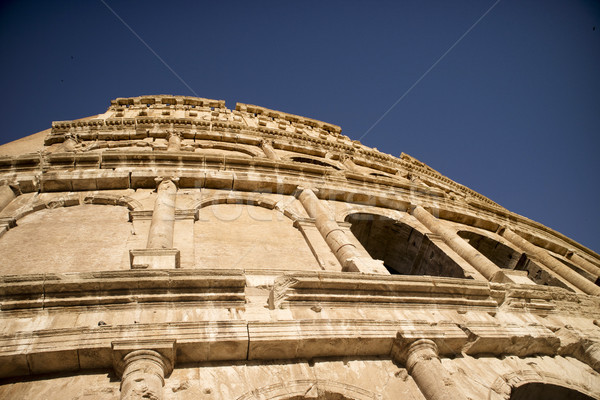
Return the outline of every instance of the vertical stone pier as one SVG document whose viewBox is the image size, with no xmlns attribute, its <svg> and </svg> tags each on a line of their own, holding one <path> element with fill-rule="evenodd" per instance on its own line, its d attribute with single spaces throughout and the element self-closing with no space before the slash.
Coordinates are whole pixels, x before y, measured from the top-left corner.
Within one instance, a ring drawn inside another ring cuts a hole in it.
<svg viewBox="0 0 600 400">
<path fill-rule="evenodd" d="M 299 199 L 310 217 L 314 219 L 317 228 L 333 253 L 339 261 L 344 271 L 389 275 L 389 273 L 383 265 L 383 261 L 375 260 L 370 257 L 361 256 L 355 246 L 349 239 L 344 231 L 337 223 L 329 212 L 320 202 L 312 189 L 304 188 L 299 195 Z"/>
</svg>

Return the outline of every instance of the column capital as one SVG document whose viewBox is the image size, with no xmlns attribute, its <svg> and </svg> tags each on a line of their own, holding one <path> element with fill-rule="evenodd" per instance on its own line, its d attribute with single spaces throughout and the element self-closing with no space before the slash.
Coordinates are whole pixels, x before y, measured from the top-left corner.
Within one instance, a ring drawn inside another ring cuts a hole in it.
<svg viewBox="0 0 600 400">
<path fill-rule="evenodd" d="M 124 378 L 124 374 L 129 366 L 135 363 L 147 363 L 150 369 L 153 367 L 158 368 L 159 366 L 163 377 L 168 375 L 172 372 L 175 361 L 175 340 L 159 340 L 151 341 L 143 340 L 139 341 L 135 340 L 125 340 L 123 341 L 116 341 L 112 342 L 113 358 L 113 367 L 117 375 Z"/>
<path fill-rule="evenodd" d="M 431 339 L 426 339 L 426 338 L 410 340 L 399 338 L 394 345 L 392 351 L 392 356 L 393 360 L 401 364 L 405 365 L 410 372 L 415 363 L 421 360 L 428 360 L 436 358 L 439 359 L 439 353 L 437 344 Z"/>
<path fill-rule="evenodd" d="M 175 189 L 178 189 L 179 177 L 174 176 L 164 177 L 161 176 L 159 177 L 154 178 L 157 190 L 166 190 L 173 187 L 173 185 Z"/>
<path fill-rule="evenodd" d="M 438 347 L 433 340 L 427 339 L 419 339 L 411 344 L 408 348 L 406 352 L 406 365 L 409 372 L 410 373 L 417 362 L 424 360 L 439 359 Z"/>
</svg>

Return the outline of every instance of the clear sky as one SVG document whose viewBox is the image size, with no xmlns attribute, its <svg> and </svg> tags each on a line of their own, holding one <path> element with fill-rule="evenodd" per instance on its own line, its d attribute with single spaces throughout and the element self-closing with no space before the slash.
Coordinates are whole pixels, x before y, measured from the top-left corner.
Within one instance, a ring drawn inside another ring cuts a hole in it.
<svg viewBox="0 0 600 400">
<path fill-rule="evenodd" d="M 454 180 L 482 193 L 510 210 L 540 222 L 599 252 L 600 200 L 600 1 L 565 0 L 343 1 L 254 2 L 178 1 L 18 1 L 0 5 L 0 82 L 1 96 L 0 144 L 49 128 L 52 121 L 79 118 L 103 112 L 113 98 L 152 94 L 194 95 L 223 100 L 233 109 L 237 100 L 342 125 L 344 134 L 396 157 L 405 151 Z M 374 123 L 396 104 L 370 131 Z"/>
</svg>

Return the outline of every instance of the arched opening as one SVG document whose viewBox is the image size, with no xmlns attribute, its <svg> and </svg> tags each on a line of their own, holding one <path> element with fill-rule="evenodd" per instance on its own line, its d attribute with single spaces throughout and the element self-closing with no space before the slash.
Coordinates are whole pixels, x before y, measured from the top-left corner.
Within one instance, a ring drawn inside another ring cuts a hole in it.
<svg viewBox="0 0 600 400">
<path fill-rule="evenodd" d="M 459 265 L 432 242 L 429 238 L 407 224 L 383 216 L 363 213 L 358 213 L 346 216 L 346 221 L 350 223 L 352 232 L 371 256 L 376 259 L 383 260 L 386 267 L 392 274 L 411 275 L 426 275 L 465 278 L 464 272 Z"/>
<path fill-rule="evenodd" d="M 549 399 L 556 400 L 594 400 L 594 398 L 573 389 L 545 383 L 528 383 L 513 389 L 511 393 L 510 400 L 545 400 Z"/>
<path fill-rule="evenodd" d="M 521 271 L 525 271 L 529 279 L 537 284 L 562 287 L 571 290 L 567 285 L 529 258 L 525 253 L 521 253 L 506 245 L 489 237 L 470 231 L 459 231 L 458 235 L 468 242 L 472 246 L 500 268 Z"/>
<path fill-rule="evenodd" d="M 331 164 L 318 160 L 312 158 L 293 156 L 295 157 L 291 157 L 291 160 L 295 162 L 307 163 L 324 167 L 330 167 L 338 170 L 341 169 Z"/>
</svg>

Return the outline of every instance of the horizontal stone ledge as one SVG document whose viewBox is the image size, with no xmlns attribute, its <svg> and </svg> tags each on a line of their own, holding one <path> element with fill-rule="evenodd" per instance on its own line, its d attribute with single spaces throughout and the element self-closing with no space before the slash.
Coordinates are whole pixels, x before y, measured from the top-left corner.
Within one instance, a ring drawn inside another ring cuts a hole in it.
<svg viewBox="0 0 600 400">
<path fill-rule="evenodd" d="M 129 172 L 123 171 L 98 170 L 55 171 L 50 171 L 40 174 L 40 181 L 41 191 L 45 192 L 76 191 L 114 189 L 125 189 L 129 188 L 130 184 Z"/>
<path fill-rule="evenodd" d="M 232 302 L 243 306 L 245 299 L 245 291 L 246 280 L 242 270 L 147 270 L 141 271 L 128 270 L 91 273 L 25 275 L 25 276 L 12 275 L 0 277 L 0 310 L 7 310 L 76 306 L 87 306 L 152 302 Z"/>
<path fill-rule="evenodd" d="M 45 330 L 0 337 L 0 378 L 100 368 L 111 368 L 113 364 L 113 355 L 112 342 L 117 341 L 143 341 L 170 340 L 176 342 L 176 360 L 181 363 L 204 361 L 243 360 L 247 358 L 248 338 L 247 322 L 239 321 L 141 324 L 112 326 L 108 325 L 91 328 L 84 328 Z"/>
<path fill-rule="evenodd" d="M 89 328 L 51 329 L 0 336 L 0 378 L 99 368 L 111 368 L 113 361 L 113 343 L 123 341 L 140 343 L 162 341 L 174 341 L 175 362 L 182 363 L 227 360 L 246 360 L 307 359 L 322 357 L 353 357 L 370 356 L 387 357 L 402 352 L 413 342 L 420 339 L 429 339 L 435 342 L 442 356 L 451 356 L 466 352 L 471 355 L 481 354 L 506 355 L 556 354 L 560 340 L 542 326 L 508 326 L 474 323 L 461 327 L 450 322 L 432 323 L 424 321 L 386 321 L 350 319 L 346 320 L 305 320 L 262 322 L 233 320 L 121 325 L 107 325 Z"/>
<path fill-rule="evenodd" d="M 489 285 L 485 282 L 463 279 L 414 276 L 379 276 L 348 273 L 344 274 L 334 273 L 320 273 L 316 274 L 298 273 L 289 273 L 276 279 L 270 294 L 270 307 L 275 308 L 291 307 L 308 303 L 318 303 L 343 305 L 343 303 L 361 304 L 374 304 L 383 305 L 387 304 L 447 306 L 459 306 L 485 308 L 491 311 L 498 307 L 498 303 L 491 295 Z"/>
<path fill-rule="evenodd" d="M 463 349 L 463 353 L 471 355 L 476 354 L 494 354 L 505 353 L 518 356 L 526 356 L 536 354 L 553 355 L 557 353 L 561 343 L 560 339 L 549 329 L 541 325 L 536 324 L 522 325 L 501 325 L 496 323 L 486 322 L 472 322 L 461 327 L 469 336 L 468 342 Z"/>
</svg>

